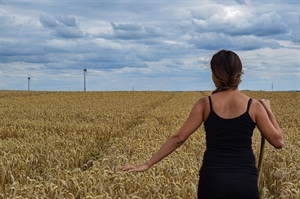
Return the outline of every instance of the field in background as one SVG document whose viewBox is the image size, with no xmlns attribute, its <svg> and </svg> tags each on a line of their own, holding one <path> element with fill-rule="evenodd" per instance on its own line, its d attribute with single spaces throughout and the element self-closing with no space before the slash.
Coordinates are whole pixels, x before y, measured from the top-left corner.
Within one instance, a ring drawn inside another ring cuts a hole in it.
<svg viewBox="0 0 300 199">
<path fill-rule="evenodd" d="M 196 198 L 198 179 L 198 172 L 201 165 L 203 153 L 205 149 L 205 137 L 203 125 L 179 149 L 146 172 L 140 173 L 129 173 L 120 171 L 119 166 L 144 161 L 161 146 L 163 142 L 183 124 L 195 102 L 203 95 L 209 95 L 211 92 L 42 92 L 0 91 L 0 198 L 119 198 L 123 199 L 142 198 Z M 266 98 L 271 100 L 272 108 L 284 133 L 285 145 L 282 150 L 276 150 L 266 143 L 260 189 L 262 193 L 262 198 L 287 199 L 299 199 L 300 189 L 300 111 L 299 106 L 300 92 L 259 92 L 243 91 L 249 96 L 255 98 Z M 260 144 L 260 134 L 256 128 L 253 140 L 254 153 L 258 156 Z"/>
</svg>

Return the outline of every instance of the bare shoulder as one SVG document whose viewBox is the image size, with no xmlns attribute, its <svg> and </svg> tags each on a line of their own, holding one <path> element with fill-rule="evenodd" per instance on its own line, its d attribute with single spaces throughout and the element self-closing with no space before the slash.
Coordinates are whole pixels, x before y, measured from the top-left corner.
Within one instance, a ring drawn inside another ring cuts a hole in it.
<svg viewBox="0 0 300 199">
<path fill-rule="evenodd" d="M 201 112 L 203 119 L 203 121 L 207 121 L 206 120 L 208 116 L 210 111 L 209 104 L 209 98 L 208 96 L 204 96 L 200 98 L 197 102 L 195 106 L 196 106 L 199 111 L 200 114 Z"/>
<path fill-rule="evenodd" d="M 251 106 L 249 112 L 249 113 L 251 117 L 256 124 L 257 121 L 257 116 L 262 113 L 266 111 L 265 110 L 261 103 L 256 99 L 252 98 L 252 101 Z"/>
<path fill-rule="evenodd" d="M 208 108 L 206 107 L 209 106 L 209 101 L 208 96 L 204 96 L 199 99 L 198 100 L 195 104 L 193 108 L 193 110 L 197 111 L 206 112 L 204 111 Z"/>
<path fill-rule="evenodd" d="M 198 104 L 200 106 L 204 107 L 209 104 L 209 96 L 204 96 L 202 97 L 198 100 L 196 104 Z"/>
</svg>

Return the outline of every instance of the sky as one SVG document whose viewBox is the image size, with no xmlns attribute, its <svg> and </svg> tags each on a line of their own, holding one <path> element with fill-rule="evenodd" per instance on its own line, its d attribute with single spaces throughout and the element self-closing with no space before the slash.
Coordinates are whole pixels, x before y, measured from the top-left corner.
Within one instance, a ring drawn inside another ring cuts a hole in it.
<svg viewBox="0 0 300 199">
<path fill-rule="evenodd" d="M 87 68 L 86 85 L 86 91 L 187 91 L 214 90 L 214 85 L 211 79 L 211 72 L 209 62 L 213 54 L 222 49 L 232 50 L 238 54 L 242 61 L 244 74 L 239 89 L 244 90 L 258 90 L 275 91 L 300 90 L 300 9 L 299 0 L 160 0 L 87 0 L 83 1 L 75 0 L 0 0 L 1 25 L 0 36 L 1 43 L 0 52 L 0 90 L 28 90 L 28 77 L 30 77 L 29 89 L 36 91 L 84 91 L 84 68 Z"/>
</svg>

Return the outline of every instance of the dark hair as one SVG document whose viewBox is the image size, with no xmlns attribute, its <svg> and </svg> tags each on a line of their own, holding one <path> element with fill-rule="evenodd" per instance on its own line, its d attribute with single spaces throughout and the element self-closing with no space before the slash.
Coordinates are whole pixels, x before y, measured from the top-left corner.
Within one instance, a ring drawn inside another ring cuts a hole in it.
<svg viewBox="0 0 300 199">
<path fill-rule="evenodd" d="M 243 74 L 242 67 L 242 63 L 240 59 L 237 54 L 231 51 L 227 50 L 220 50 L 220 51 L 213 55 L 213 56 L 210 62 L 210 65 L 212 72 L 220 84 L 219 85 L 213 93 L 219 92 L 228 90 L 232 88 L 235 89 L 237 88 L 241 81 L 241 75 Z"/>
</svg>

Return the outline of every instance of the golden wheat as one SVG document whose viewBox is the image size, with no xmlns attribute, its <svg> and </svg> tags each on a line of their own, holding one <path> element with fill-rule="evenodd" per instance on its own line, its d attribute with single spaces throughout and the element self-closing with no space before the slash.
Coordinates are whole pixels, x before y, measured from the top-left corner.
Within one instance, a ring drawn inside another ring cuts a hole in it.
<svg viewBox="0 0 300 199">
<path fill-rule="evenodd" d="M 114 199 L 151 198 L 196 198 L 198 179 L 198 173 L 205 148 L 205 135 L 203 126 L 198 129 L 182 147 L 149 170 L 142 173 L 129 173 L 120 171 L 120 166 L 131 163 L 137 163 L 145 160 L 160 147 L 163 142 L 182 125 L 194 103 L 203 95 L 209 95 L 211 92 L 40 92 L 0 91 L 0 198 L 110 198 Z M 254 98 L 267 98 L 271 100 L 273 110 L 284 133 L 285 145 L 282 150 L 276 150 L 268 144 L 266 146 L 260 188 L 262 198 L 286 198 L 299 199 L 300 189 L 300 147 L 299 134 L 300 114 L 299 105 L 300 93 L 294 92 L 243 92 Z M 254 153 L 258 156 L 260 144 L 260 134 L 256 128 L 253 140 Z"/>
</svg>

